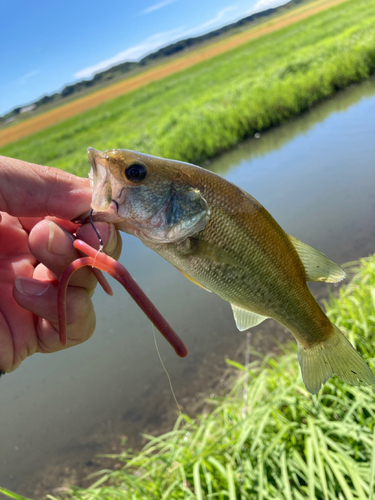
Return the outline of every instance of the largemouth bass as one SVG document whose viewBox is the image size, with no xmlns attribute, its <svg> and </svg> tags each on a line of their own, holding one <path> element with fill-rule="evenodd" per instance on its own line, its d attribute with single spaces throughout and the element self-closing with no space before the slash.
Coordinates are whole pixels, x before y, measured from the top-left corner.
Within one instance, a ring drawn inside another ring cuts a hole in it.
<svg viewBox="0 0 375 500">
<path fill-rule="evenodd" d="M 187 163 L 159 158 L 137 152 L 119 149 L 101 152 L 89 147 L 88 154 L 92 167 L 90 175 L 93 187 L 92 204 L 94 219 L 113 223 L 121 230 L 136 236 L 147 246 L 162 256 L 194 283 L 214 293 L 231 304 L 238 329 L 242 331 L 254 326 L 269 318 L 275 319 L 292 333 L 298 343 L 298 354 L 303 379 L 307 389 L 314 395 L 333 373 L 350 385 L 375 384 L 375 378 L 371 370 L 343 334 L 328 318 L 318 304 L 307 286 L 307 281 L 334 283 L 342 280 L 346 275 L 341 268 L 320 252 L 286 233 L 259 202 L 240 188 L 209 171 Z"/>
</svg>

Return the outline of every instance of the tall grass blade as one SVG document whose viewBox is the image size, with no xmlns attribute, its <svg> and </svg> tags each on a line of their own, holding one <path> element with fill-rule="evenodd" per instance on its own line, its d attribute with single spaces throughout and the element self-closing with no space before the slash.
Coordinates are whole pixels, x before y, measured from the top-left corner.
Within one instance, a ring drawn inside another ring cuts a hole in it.
<svg viewBox="0 0 375 500">
<path fill-rule="evenodd" d="M 196 462 L 194 465 L 193 469 L 194 489 L 197 500 L 203 500 L 204 498 L 201 485 L 200 474 L 200 462 Z"/>
<path fill-rule="evenodd" d="M 286 461 L 286 455 L 285 450 L 284 450 L 281 456 L 281 467 L 282 481 L 284 486 L 283 490 L 284 496 L 287 500 L 292 500 L 289 477 L 288 478 L 288 473 Z"/>
<path fill-rule="evenodd" d="M 315 425 L 312 419 L 310 417 L 308 420 L 308 427 L 309 429 L 314 451 L 315 461 L 317 465 L 318 473 L 320 479 L 321 485 L 322 490 L 324 495 L 324 500 L 328 500 L 328 492 L 327 483 L 322 456 L 320 452 Z"/>
<path fill-rule="evenodd" d="M 7 489 L 0 487 L 0 493 L 1 493 L 15 500 L 30 500 L 30 499 L 21 495 L 19 495 Z"/>
<path fill-rule="evenodd" d="M 369 500 L 373 500 L 374 499 L 375 479 L 375 425 L 373 428 L 373 437 L 372 448 L 371 461 L 370 478 L 369 489 L 370 495 Z M 374 301 L 374 310 L 375 308 L 375 299 Z"/>
<path fill-rule="evenodd" d="M 236 500 L 236 492 L 234 476 L 232 467 L 230 463 L 227 463 L 226 466 L 227 477 L 228 489 L 228 494 L 229 500 Z"/>
<path fill-rule="evenodd" d="M 312 437 L 308 436 L 306 439 L 306 443 L 305 450 L 307 461 L 307 476 L 308 486 L 309 498 L 311 499 L 315 498 L 315 469 L 313 449 L 312 441 Z"/>
<path fill-rule="evenodd" d="M 335 476 L 340 485 L 345 496 L 346 500 L 354 500 L 354 498 L 348 485 L 336 462 L 333 459 L 330 453 L 324 449 L 322 447 L 321 452 L 322 454 L 325 458 L 330 467 L 331 470 Z"/>
</svg>

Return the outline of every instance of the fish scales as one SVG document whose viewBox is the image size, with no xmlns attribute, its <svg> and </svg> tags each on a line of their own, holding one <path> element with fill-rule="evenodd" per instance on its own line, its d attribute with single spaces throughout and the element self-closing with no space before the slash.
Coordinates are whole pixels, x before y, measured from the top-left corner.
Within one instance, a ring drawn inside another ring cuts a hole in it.
<svg viewBox="0 0 375 500">
<path fill-rule="evenodd" d="M 234 264 L 205 260 L 190 253 L 191 239 L 178 244 L 153 244 L 146 241 L 146 245 L 156 251 L 179 269 L 192 277 L 201 284 L 227 301 L 240 307 L 250 309 L 264 316 L 270 316 L 288 323 L 291 328 L 302 301 L 307 304 L 309 331 L 311 331 L 311 321 L 320 320 L 317 330 L 321 332 L 321 322 L 325 316 L 306 286 L 304 269 L 296 251 L 283 230 L 277 225 L 267 229 L 271 219 L 267 211 L 252 197 L 235 186 L 224 181 L 218 176 L 205 175 L 198 178 L 193 187 L 200 186 L 203 197 L 208 201 L 211 211 L 210 220 L 204 230 L 196 234 L 194 238 L 205 241 L 222 249 L 233 258 Z M 294 275 L 300 286 L 290 287 L 291 275 Z M 293 329 L 301 331 L 301 322 Z M 223 183 L 225 189 L 220 189 Z M 223 191 L 223 196 L 217 195 Z M 307 340 L 311 340 L 311 333 Z"/>
<path fill-rule="evenodd" d="M 93 199 L 94 219 L 112 222 L 120 229 L 136 236 L 147 246 L 159 254 L 195 283 L 231 303 L 237 326 L 241 331 L 253 326 L 268 318 L 273 318 L 289 329 L 296 339 L 303 379 L 309 391 L 315 394 L 329 377 L 336 373 L 343 381 L 356 385 L 375 383 L 375 377 L 364 361 L 338 328 L 331 323 L 309 290 L 306 281 L 338 282 L 345 276 L 341 268 L 321 253 L 287 234 L 260 203 L 240 188 L 211 172 L 193 165 L 126 150 L 113 150 L 102 152 L 89 148 L 88 152 L 92 167 Z"/>
</svg>

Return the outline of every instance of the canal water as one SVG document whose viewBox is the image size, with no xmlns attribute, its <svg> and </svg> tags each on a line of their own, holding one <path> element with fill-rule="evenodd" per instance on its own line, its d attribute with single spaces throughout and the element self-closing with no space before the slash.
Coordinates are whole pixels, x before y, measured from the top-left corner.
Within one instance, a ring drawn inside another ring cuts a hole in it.
<svg viewBox="0 0 375 500">
<path fill-rule="evenodd" d="M 84 477 L 110 464 L 109 460 L 96 455 L 120 452 L 126 445 L 141 446 L 143 432 L 155 434 L 171 429 L 176 417 L 177 409 L 155 347 L 152 325 L 120 286 L 113 282 L 114 297 L 108 297 L 98 288 L 94 298 L 98 319 L 96 334 L 87 343 L 57 354 L 32 356 L 17 371 L 0 379 L 0 486 L 34 497 L 57 492 L 69 483 L 86 484 Z M 375 253 L 375 81 L 371 80 L 342 92 L 301 117 L 239 145 L 236 149 L 205 166 L 240 186 L 261 202 L 287 232 L 318 249 L 340 264 Z M 131 236 L 123 235 L 122 262 L 186 343 L 190 352 L 187 358 L 180 360 L 157 332 L 156 339 L 161 355 L 170 375 L 178 401 L 184 411 L 192 413 L 201 407 L 204 400 L 224 391 L 226 386 L 226 357 L 244 362 L 244 334 L 237 332 L 229 304 L 190 283 L 178 271 Z M 269 320 L 254 328 L 251 339 L 252 347 L 263 353 L 276 350 L 276 340 L 286 342 L 290 337 L 283 327 Z M 326 296 L 328 286 L 314 284 L 313 291 L 320 298 Z"/>
</svg>

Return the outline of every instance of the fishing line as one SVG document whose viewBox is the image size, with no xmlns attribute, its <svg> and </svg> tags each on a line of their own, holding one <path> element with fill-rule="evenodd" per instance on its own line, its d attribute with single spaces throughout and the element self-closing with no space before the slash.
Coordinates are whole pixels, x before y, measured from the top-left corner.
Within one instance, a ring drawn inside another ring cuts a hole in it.
<svg viewBox="0 0 375 500">
<path fill-rule="evenodd" d="M 117 215 L 119 211 L 119 204 L 116 200 L 112 199 L 111 201 L 115 203 L 117 211 Z"/>
<path fill-rule="evenodd" d="M 171 391 L 178 410 L 180 417 L 182 414 L 179 403 L 178 403 L 169 374 L 164 364 L 159 351 L 156 338 L 154 326 L 152 325 L 153 336 L 156 349 L 159 359 L 168 379 Z"/>
<path fill-rule="evenodd" d="M 101 252 L 102 251 L 104 246 L 103 243 L 103 242 L 99 233 L 95 226 L 93 221 L 92 218 L 93 209 L 91 209 L 89 217 L 90 219 L 90 223 L 92 226 L 98 238 L 100 246 L 99 247 L 99 252 Z"/>
</svg>

